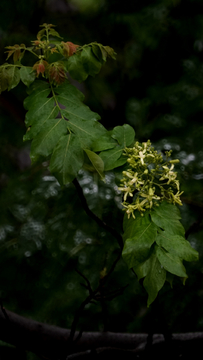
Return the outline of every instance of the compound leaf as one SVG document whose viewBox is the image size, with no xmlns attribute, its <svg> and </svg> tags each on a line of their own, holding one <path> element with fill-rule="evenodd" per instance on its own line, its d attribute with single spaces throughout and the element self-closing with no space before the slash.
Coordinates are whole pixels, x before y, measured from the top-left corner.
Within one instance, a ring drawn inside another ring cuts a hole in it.
<svg viewBox="0 0 203 360">
<path fill-rule="evenodd" d="M 95 170 L 103 177 L 103 160 L 96 154 L 89 150 L 93 142 L 98 138 L 107 133 L 107 131 L 98 121 L 100 118 L 98 114 L 92 111 L 83 103 L 84 95 L 77 89 L 67 81 L 62 85 L 55 88 L 48 83 L 38 80 L 29 86 L 28 95 L 23 104 L 27 110 L 25 123 L 28 128 L 26 135 L 24 136 L 24 140 L 32 140 L 31 151 L 31 155 L 32 162 L 36 161 L 40 157 L 46 157 L 52 155 L 50 170 L 53 170 L 60 182 L 68 182 L 76 176 L 76 169 L 79 170 L 83 164 L 83 149 L 85 149 Z M 66 152 L 73 162 L 74 156 L 73 152 L 76 151 L 79 157 L 78 163 L 74 160 L 76 165 L 71 167 L 66 156 L 63 160 L 62 152 L 63 146 L 68 150 Z M 58 168 L 57 165 L 57 155 L 60 158 Z M 68 129 L 72 136 L 68 138 Z M 68 170 L 71 173 L 68 175 Z"/>
</svg>

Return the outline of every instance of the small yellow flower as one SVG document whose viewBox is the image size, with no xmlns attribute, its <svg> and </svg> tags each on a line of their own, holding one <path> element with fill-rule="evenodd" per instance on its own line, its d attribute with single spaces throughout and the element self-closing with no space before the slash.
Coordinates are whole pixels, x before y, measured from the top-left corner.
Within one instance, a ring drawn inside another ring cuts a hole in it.
<svg viewBox="0 0 203 360">
<path fill-rule="evenodd" d="M 151 145 L 149 140 L 141 144 L 136 142 L 133 148 L 125 148 L 124 153 L 128 158 L 127 161 L 129 165 L 129 169 L 123 172 L 122 186 L 118 189 L 124 193 L 124 200 L 123 205 L 129 219 L 131 215 L 135 218 L 134 211 L 137 210 L 143 215 L 144 211 L 158 205 L 158 202 L 165 200 L 171 203 L 182 205 L 180 198 L 181 194 L 179 190 L 179 182 L 177 179 L 177 174 L 174 170 L 174 164 L 180 161 L 176 160 L 168 160 L 169 156 L 171 156 L 171 152 L 166 152 L 166 160 L 164 163 L 161 153 L 158 153 Z M 128 196 L 133 197 L 135 192 L 137 193 L 136 199 L 132 202 L 128 204 L 127 200 Z M 176 194 L 172 191 L 173 187 L 178 190 Z"/>
</svg>

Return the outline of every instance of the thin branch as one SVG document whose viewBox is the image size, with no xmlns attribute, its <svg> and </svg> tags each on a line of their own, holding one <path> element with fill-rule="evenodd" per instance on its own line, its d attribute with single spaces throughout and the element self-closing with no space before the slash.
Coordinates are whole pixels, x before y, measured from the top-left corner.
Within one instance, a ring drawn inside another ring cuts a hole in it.
<svg viewBox="0 0 203 360">
<path fill-rule="evenodd" d="M 92 295 L 88 295 L 86 299 L 82 302 L 80 306 L 77 310 L 74 317 L 71 327 L 70 334 L 68 340 L 68 346 L 71 347 L 73 346 L 74 337 L 76 332 L 76 328 L 81 315 L 86 305 L 90 302 L 91 302 L 92 298 L 94 297 L 94 293 L 90 294 Z"/>
<path fill-rule="evenodd" d="M 70 335 L 68 341 L 70 347 L 71 342 L 73 345 L 74 338 L 76 330 L 77 325 L 81 315 L 84 310 L 85 306 L 89 303 L 91 303 L 95 304 L 94 300 L 97 301 L 105 301 L 102 298 L 101 294 L 103 294 L 103 289 L 104 285 L 109 277 L 112 273 L 115 268 L 116 265 L 119 260 L 121 255 L 121 251 L 120 250 L 119 254 L 114 262 L 111 267 L 108 273 L 104 278 L 100 279 L 100 280 L 99 284 L 95 290 L 93 290 L 89 281 L 80 271 L 76 269 L 76 272 L 86 281 L 87 285 L 83 284 L 80 285 L 83 285 L 89 292 L 89 294 L 86 299 L 82 302 L 75 315 L 72 323 L 71 328 Z M 116 295 L 116 291 L 115 289 L 114 296 L 120 296 L 120 292 Z M 124 292 L 124 287 L 123 290 Z"/>
<path fill-rule="evenodd" d="M 3 305 L 2 299 L 0 297 L 0 307 L 2 311 L 2 312 L 4 315 L 6 320 L 9 321 L 9 317 L 6 311 L 6 310 Z"/>
<path fill-rule="evenodd" d="M 77 191 L 83 207 L 87 215 L 93 219 L 96 223 L 108 232 L 113 236 L 115 237 L 121 249 L 123 249 L 123 240 L 121 235 L 113 228 L 107 224 L 91 211 L 88 206 L 86 199 L 83 193 L 83 191 L 77 179 L 75 178 L 72 182 L 74 185 Z"/>
<path fill-rule="evenodd" d="M 87 285 L 81 283 L 80 285 L 86 288 L 89 292 L 91 294 L 93 291 L 91 287 L 91 285 L 88 279 L 77 269 L 75 269 L 76 272 L 82 277 L 83 277 L 87 284 Z"/>
<path fill-rule="evenodd" d="M 116 289 L 111 292 L 108 293 L 103 296 L 103 299 L 107 301 L 110 301 L 116 297 L 117 297 L 123 294 L 124 290 L 130 285 L 128 284 L 120 288 Z"/>
<path fill-rule="evenodd" d="M 121 257 L 122 252 L 120 250 L 119 253 L 117 257 L 111 267 L 108 273 L 100 280 L 103 284 L 106 283 L 106 282 L 114 270 L 116 266 L 116 265 L 120 259 Z"/>
</svg>

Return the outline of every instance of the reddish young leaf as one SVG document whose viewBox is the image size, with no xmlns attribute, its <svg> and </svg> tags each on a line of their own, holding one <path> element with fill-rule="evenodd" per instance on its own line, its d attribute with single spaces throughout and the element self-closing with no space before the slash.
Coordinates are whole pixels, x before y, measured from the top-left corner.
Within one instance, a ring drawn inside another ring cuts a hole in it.
<svg viewBox="0 0 203 360">
<path fill-rule="evenodd" d="M 57 62 L 55 62 L 49 66 L 49 74 L 50 80 L 54 85 L 58 85 L 62 84 L 65 80 L 66 78 L 65 69 L 63 63 Z"/>
<path fill-rule="evenodd" d="M 13 59 L 14 63 L 15 63 L 20 60 L 21 60 L 24 55 L 25 49 L 25 45 L 23 44 L 20 45 L 16 44 L 12 46 L 7 46 L 6 48 L 10 50 L 6 51 L 8 54 L 6 61 L 9 57 L 13 55 Z M 21 51 L 22 50 L 24 51 Z"/>
<path fill-rule="evenodd" d="M 38 77 L 41 73 L 43 77 L 48 66 L 48 64 L 45 60 L 41 60 L 37 62 L 36 62 L 33 67 L 33 70 L 37 71 L 36 72 L 36 76 Z"/>
<path fill-rule="evenodd" d="M 62 47 L 63 51 L 63 55 L 66 57 L 69 57 L 73 55 L 76 51 L 79 46 L 80 45 L 72 44 L 74 43 L 67 41 L 69 42 L 61 42 Z"/>
</svg>

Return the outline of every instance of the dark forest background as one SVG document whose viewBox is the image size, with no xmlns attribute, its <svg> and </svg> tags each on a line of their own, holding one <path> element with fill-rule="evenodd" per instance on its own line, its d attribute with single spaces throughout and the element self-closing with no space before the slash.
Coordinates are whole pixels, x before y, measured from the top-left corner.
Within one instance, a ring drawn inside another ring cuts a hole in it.
<svg viewBox="0 0 203 360">
<path fill-rule="evenodd" d="M 184 193 L 182 197 L 183 205 L 180 209 L 187 236 L 191 244 L 200 254 L 200 262 L 185 265 L 189 276 L 184 287 L 180 281 L 174 281 L 173 290 L 166 284 L 160 293 L 158 310 L 172 332 L 190 332 L 203 331 L 203 228 L 202 224 L 203 212 L 203 2 L 199 0 L 118 1 L 114 0 L 29 0 L 1 0 L 0 5 L 0 64 L 6 61 L 4 46 L 24 43 L 29 46 L 31 40 L 35 40 L 40 25 L 45 22 L 55 24 L 60 35 L 67 41 L 82 45 L 94 41 L 113 47 L 117 54 L 117 61 L 109 60 L 96 78 L 90 78 L 83 84 L 78 85 L 86 97 L 86 104 L 101 115 L 102 124 L 109 129 L 128 122 L 135 130 L 137 140 L 141 142 L 150 139 L 157 150 L 164 151 L 173 149 L 172 157 L 180 160 L 177 169 Z M 29 158 L 29 143 L 23 143 L 25 111 L 22 102 L 26 95 L 23 84 L 11 91 L 0 94 L 0 301 L 7 309 L 39 321 L 63 327 L 70 328 L 76 310 L 86 296 L 86 289 L 80 285 L 82 277 L 75 271 L 75 267 L 88 278 L 92 285 L 97 284 L 101 271 L 110 266 L 116 255 L 118 246 L 114 238 L 88 219 L 81 206 L 75 189 L 71 183 L 63 192 L 54 177 L 50 175 L 46 163 L 31 166 Z M 80 320 L 78 331 L 82 326 L 85 331 L 100 331 L 104 329 L 117 332 L 148 332 L 151 325 L 151 309 L 146 307 L 147 296 L 133 273 L 129 272 L 124 262 L 120 260 L 108 283 L 110 290 L 128 285 L 123 294 L 108 303 L 105 319 L 99 305 L 89 304 Z M 99 181 L 81 170 L 79 178 L 91 210 L 113 227 L 122 232 L 121 196 L 116 188 L 115 174 L 109 172 L 105 183 Z M 159 332 L 159 320 L 153 322 L 154 332 Z M 39 359 L 35 354 L 27 353 L 27 360 Z"/>
</svg>

